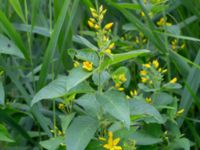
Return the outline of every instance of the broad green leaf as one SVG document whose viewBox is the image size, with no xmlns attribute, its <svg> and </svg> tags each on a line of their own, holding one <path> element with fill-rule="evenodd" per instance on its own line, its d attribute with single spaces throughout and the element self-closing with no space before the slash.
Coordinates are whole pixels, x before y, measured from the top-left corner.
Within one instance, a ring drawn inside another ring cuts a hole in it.
<svg viewBox="0 0 200 150">
<path fill-rule="evenodd" d="M 160 138 L 155 137 L 144 132 L 140 131 L 138 131 L 134 132 L 134 133 L 130 135 L 130 138 L 134 139 L 136 141 L 137 145 L 151 145 L 159 143 L 163 142 L 162 141 L 162 139 Z"/>
<path fill-rule="evenodd" d="M 52 34 L 48 45 L 43 58 L 42 68 L 40 73 L 38 85 L 38 89 L 42 88 L 44 86 L 46 79 L 47 73 L 48 75 L 49 65 L 50 65 L 49 63 L 53 56 L 55 52 L 61 30 L 67 14 L 68 9 L 70 5 L 71 0 L 65 0 L 64 2 L 58 18 L 55 24 L 55 26 Z"/>
<path fill-rule="evenodd" d="M 177 83 L 168 83 L 164 84 L 162 88 L 166 90 L 173 90 L 182 88 L 181 84 Z"/>
<path fill-rule="evenodd" d="M 0 104 L 4 105 L 5 98 L 5 94 L 3 85 L 1 79 L 0 82 Z"/>
<path fill-rule="evenodd" d="M 4 35 L 0 34 L 0 53 L 12 55 L 20 57 L 20 58 L 24 58 L 24 55 L 23 54 L 17 46 L 10 40 L 6 37 Z"/>
<path fill-rule="evenodd" d="M 88 40 L 81 36 L 77 35 L 75 36 L 73 36 L 73 41 L 81 44 L 87 46 L 87 47 L 92 49 L 93 50 L 97 51 L 99 49 L 97 47 L 88 41 Z"/>
<path fill-rule="evenodd" d="M 75 55 L 78 59 L 86 61 L 88 61 L 92 62 L 94 66 L 98 66 L 99 62 L 99 58 L 97 54 L 94 50 L 88 49 L 80 49 L 82 50 L 77 50 L 76 53 L 78 54 Z"/>
<path fill-rule="evenodd" d="M 97 93 L 96 97 L 98 101 L 102 106 L 105 111 L 117 119 L 124 123 L 127 128 L 131 127 L 130 126 L 130 114 L 128 101 L 126 99 L 125 95 L 123 93 L 116 91 L 112 90 L 114 91 L 108 91 L 104 93 Z"/>
<path fill-rule="evenodd" d="M 61 119 L 61 123 L 62 131 L 65 133 L 70 123 L 74 117 L 75 115 L 75 113 L 71 113 L 71 114 L 64 115 L 60 115 L 59 118 Z"/>
<path fill-rule="evenodd" d="M 131 100 L 129 104 L 130 104 L 130 109 L 131 115 L 141 115 L 150 116 L 156 119 L 159 124 L 160 122 L 160 124 L 164 123 L 164 121 L 160 113 L 151 105 L 141 100 L 138 100 L 135 99 Z"/>
<path fill-rule="evenodd" d="M 159 92 L 157 93 L 153 93 L 152 97 L 153 105 L 160 106 L 165 106 L 171 103 L 172 103 L 173 99 L 173 98 L 170 94 L 163 92 Z"/>
<path fill-rule="evenodd" d="M 76 118 L 75 118 L 69 127 L 66 132 L 66 141 L 67 149 L 70 150 L 84 150 L 90 141 L 93 137 L 98 127 L 98 121 L 93 119 L 93 118 L 86 116 L 80 116 Z"/>
<path fill-rule="evenodd" d="M 171 149 L 175 149 L 176 150 L 177 149 L 190 150 L 190 141 L 188 139 L 184 138 L 179 138 L 181 139 L 176 139 L 174 142 L 169 145 L 170 150 Z"/>
<path fill-rule="evenodd" d="M 43 141 L 40 142 L 40 145 L 44 148 L 48 150 L 57 150 L 59 147 L 61 143 L 65 143 L 65 137 L 63 136 L 57 136 L 59 137 L 50 138 L 49 140 Z"/>
<path fill-rule="evenodd" d="M 102 70 L 111 65 L 113 65 L 129 59 L 138 57 L 139 56 L 146 54 L 150 52 L 149 50 L 133 50 L 135 51 L 125 52 L 127 53 L 114 54 L 113 53 L 112 58 L 108 58 L 108 56 L 100 66 L 101 70 Z"/>
<path fill-rule="evenodd" d="M 9 0 L 10 3 L 16 12 L 19 17 L 20 17 L 23 22 L 25 22 L 25 18 L 23 14 L 23 13 L 19 0 Z"/>
<path fill-rule="evenodd" d="M 6 128 L 6 127 L 1 124 L 0 125 L 0 141 L 10 142 L 14 142 L 15 141 L 11 139 L 9 134 Z"/>
<path fill-rule="evenodd" d="M 96 98 L 95 94 L 86 94 L 82 96 L 76 101 L 78 105 L 82 106 L 86 112 L 90 115 L 94 117 L 98 117 L 99 118 L 100 113 L 101 115 L 101 110 L 99 102 L 96 100 Z"/>
<path fill-rule="evenodd" d="M 188 90 L 187 86 L 190 87 L 193 92 L 196 93 L 198 90 L 200 82 L 199 78 L 200 74 L 200 70 L 198 68 L 192 67 L 190 70 L 189 74 L 186 81 L 187 85 L 185 86 L 181 96 L 182 98 L 182 100 L 181 100 L 179 108 L 184 109 L 184 113 L 183 113 L 181 118 L 178 119 L 178 123 L 180 127 L 181 126 L 184 120 L 184 118 L 187 114 L 193 102 L 192 99 L 192 97 L 189 91 Z M 200 64 L 200 48 L 195 59 L 195 64 Z"/>
<path fill-rule="evenodd" d="M 2 28 L 2 29 L 9 37 L 16 45 L 24 55 L 27 60 L 30 60 L 30 58 L 29 54 L 28 49 L 25 48 L 24 43 L 21 38 L 20 36 L 11 23 L 2 11 L 0 9 L 0 25 Z"/>
<path fill-rule="evenodd" d="M 83 69 L 84 68 L 78 67 L 80 68 L 75 68 L 71 70 L 68 76 L 61 76 L 59 77 L 55 80 L 50 83 L 46 86 L 41 89 L 34 97 L 31 103 L 31 105 L 32 105 L 38 102 L 43 99 L 51 99 L 61 97 L 67 94 L 69 91 L 80 83 L 87 79 L 90 75 L 91 77 L 92 72 L 88 72 Z M 75 93 L 77 91 L 72 91 L 72 93 Z"/>
<path fill-rule="evenodd" d="M 102 71 L 101 73 L 95 72 L 92 77 L 93 81 L 97 86 L 101 86 L 102 88 L 107 82 L 108 84 L 108 80 L 110 79 L 110 74 L 106 71 Z"/>
</svg>

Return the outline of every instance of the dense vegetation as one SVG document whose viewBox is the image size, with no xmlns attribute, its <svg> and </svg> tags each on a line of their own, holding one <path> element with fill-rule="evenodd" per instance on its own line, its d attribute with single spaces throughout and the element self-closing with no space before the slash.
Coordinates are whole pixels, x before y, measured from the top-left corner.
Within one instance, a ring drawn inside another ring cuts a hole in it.
<svg viewBox="0 0 200 150">
<path fill-rule="evenodd" d="M 137 150 L 196 150 L 200 149 L 199 115 L 200 109 L 199 87 L 200 81 L 200 31 L 200 0 L 47 0 L 0 0 L 0 137 L 0 150 L 36 150 L 40 149 L 57 150 Z"/>
</svg>

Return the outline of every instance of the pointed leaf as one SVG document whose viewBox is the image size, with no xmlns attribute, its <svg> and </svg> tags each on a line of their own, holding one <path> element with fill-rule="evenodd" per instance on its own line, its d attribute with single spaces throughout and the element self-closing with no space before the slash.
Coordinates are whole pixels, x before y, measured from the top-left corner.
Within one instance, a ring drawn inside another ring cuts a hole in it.
<svg viewBox="0 0 200 150">
<path fill-rule="evenodd" d="M 93 137 L 98 127 L 98 122 L 92 118 L 87 116 L 80 116 L 76 118 L 75 118 L 69 127 L 66 132 L 66 141 L 67 149 L 70 150 L 84 150 L 90 141 Z"/>
</svg>

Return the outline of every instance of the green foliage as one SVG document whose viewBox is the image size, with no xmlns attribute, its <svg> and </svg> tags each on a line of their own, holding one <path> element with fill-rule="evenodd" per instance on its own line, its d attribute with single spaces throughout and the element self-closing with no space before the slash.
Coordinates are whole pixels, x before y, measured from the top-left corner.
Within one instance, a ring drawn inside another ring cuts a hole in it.
<svg viewBox="0 0 200 150">
<path fill-rule="evenodd" d="M 200 9 L 198 0 L 189 1 L 185 0 L 172 1 L 168 0 L 123 0 L 119 1 L 103 0 L 46 0 L 42 1 L 38 0 L 0 0 L 0 137 L 0 149 L 37 149 L 60 150 L 123 150 L 151 150 L 200 149 L 199 114 L 200 109 L 199 94 L 200 54 L 199 49 L 200 35 L 198 31 L 199 27 Z"/>
</svg>

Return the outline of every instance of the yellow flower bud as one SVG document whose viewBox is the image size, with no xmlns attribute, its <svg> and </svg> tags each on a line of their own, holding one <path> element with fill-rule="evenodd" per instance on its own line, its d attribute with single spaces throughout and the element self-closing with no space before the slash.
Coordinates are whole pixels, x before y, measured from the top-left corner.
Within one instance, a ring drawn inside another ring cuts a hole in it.
<svg viewBox="0 0 200 150">
<path fill-rule="evenodd" d="M 107 24 L 106 24 L 104 28 L 108 30 L 112 28 L 113 24 L 114 23 L 109 23 Z"/>
<path fill-rule="evenodd" d="M 96 30 L 100 29 L 100 27 L 97 23 L 94 27 Z"/>
<path fill-rule="evenodd" d="M 102 4 L 99 8 L 99 9 L 100 14 L 103 10 L 103 6 Z"/>
<path fill-rule="evenodd" d="M 183 108 L 181 109 L 176 112 L 176 116 L 181 116 L 183 114 L 184 110 Z"/>
<path fill-rule="evenodd" d="M 107 49 L 106 48 L 105 53 L 109 54 L 113 54 L 112 53 L 110 49 Z"/>
<path fill-rule="evenodd" d="M 124 88 L 123 87 L 119 87 L 118 90 L 120 91 L 124 91 Z"/>
<path fill-rule="evenodd" d="M 109 46 L 109 49 L 113 49 L 115 45 L 115 43 L 111 43 Z"/>
<path fill-rule="evenodd" d="M 73 65 L 74 65 L 75 69 L 76 68 L 80 65 L 78 61 L 75 61 Z"/>
<path fill-rule="evenodd" d="M 173 79 L 168 82 L 171 83 L 176 83 L 177 82 L 177 78 L 175 76 Z"/>
<path fill-rule="evenodd" d="M 94 18 L 98 18 L 99 15 L 95 12 L 93 12 L 91 13 Z"/>
<path fill-rule="evenodd" d="M 155 68 L 158 68 L 159 66 L 159 62 L 157 60 L 153 60 L 152 64 L 153 64 Z"/>
<path fill-rule="evenodd" d="M 148 99 L 148 97 L 144 100 L 148 103 L 152 103 L 152 99 L 149 97 Z"/>
<path fill-rule="evenodd" d="M 143 83 L 145 83 L 149 80 L 147 78 L 143 77 L 142 76 L 141 81 Z"/>
<path fill-rule="evenodd" d="M 125 74 L 120 74 L 118 78 L 120 81 L 125 82 L 127 80 Z"/>
<path fill-rule="evenodd" d="M 65 105 L 62 103 L 61 102 L 58 106 L 58 107 L 60 110 L 64 110 L 65 109 Z"/>
<path fill-rule="evenodd" d="M 144 70 L 141 70 L 140 73 L 140 75 L 144 76 L 148 73 Z"/>
<path fill-rule="evenodd" d="M 95 23 L 95 19 L 93 18 L 89 18 L 89 22 L 90 21 L 93 23 Z"/>
<path fill-rule="evenodd" d="M 93 28 L 94 26 L 93 21 L 92 23 L 89 19 L 88 23 L 89 27 Z"/>
<path fill-rule="evenodd" d="M 150 63 L 146 63 L 148 64 L 143 64 L 144 67 L 149 68 L 151 67 Z"/>
</svg>

